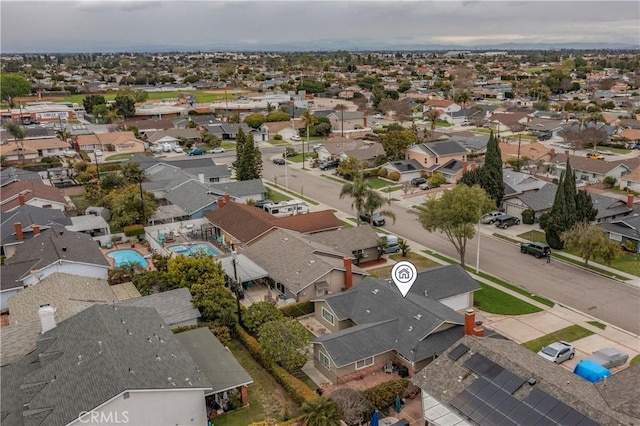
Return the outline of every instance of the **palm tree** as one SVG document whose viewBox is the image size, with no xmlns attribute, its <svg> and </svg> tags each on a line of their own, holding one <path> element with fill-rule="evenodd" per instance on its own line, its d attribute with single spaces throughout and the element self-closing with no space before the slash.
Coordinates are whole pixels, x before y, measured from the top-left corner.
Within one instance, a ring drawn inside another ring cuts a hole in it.
<svg viewBox="0 0 640 426">
<path fill-rule="evenodd" d="M 388 247 L 388 242 L 386 237 L 380 237 L 382 238 L 378 238 L 378 256 L 377 260 L 380 260 L 384 252 Z"/>
<path fill-rule="evenodd" d="M 359 227 L 360 221 L 359 216 L 364 210 L 364 205 L 369 191 L 372 191 L 363 178 L 362 174 L 355 170 L 354 171 L 354 177 L 352 182 L 345 183 L 342 188 L 340 194 L 341 199 L 347 196 L 353 199 L 352 206 L 356 211 L 357 224 Z"/>
<path fill-rule="evenodd" d="M 425 119 L 427 119 L 430 123 L 430 132 L 432 133 L 434 132 L 436 127 L 436 123 L 438 119 L 440 114 L 437 110 L 432 109 L 428 111 L 427 111 L 425 115 Z M 432 137 L 430 134 L 430 138 Z"/>
<path fill-rule="evenodd" d="M 19 148 L 18 153 L 18 159 L 21 163 L 24 157 L 23 149 L 23 142 L 25 135 L 25 131 L 21 126 L 16 123 L 12 122 L 5 126 L 6 131 L 13 136 L 17 143 Z"/>
<path fill-rule="evenodd" d="M 462 91 L 460 92 L 454 96 L 454 101 L 461 104 L 463 109 L 465 108 L 466 104 L 471 98 L 470 93 L 466 91 Z"/>
<path fill-rule="evenodd" d="M 406 239 L 399 238 L 398 241 L 398 245 L 400 248 L 402 252 L 402 257 L 406 257 L 408 253 L 409 253 L 411 249 Z"/>
<path fill-rule="evenodd" d="M 303 124 L 304 124 L 306 128 L 307 148 L 309 148 L 309 139 L 311 128 L 313 127 L 317 120 L 313 115 L 309 108 L 307 108 L 302 115 L 301 120 Z M 305 150 L 304 141 L 302 142 L 303 166 L 303 171 L 305 168 Z"/>
<path fill-rule="evenodd" d="M 303 413 L 301 417 L 302 426 L 340 426 L 341 415 L 339 410 L 335 403 L 329 399 L 321 397 L 304 403 L 302 407 Z"/>
<path fill-rule="evenodd" d="M 343 104 L 338 104 L 335 106 L 335 110 L 337 111 L 341 111 L 341 136 L 344 137 L 344 112 L 347 108 L 347 106 Z"/>
<path fill-rule="evenodd" d="M 368 213 L 371 221 L 373 221 L 373 214 L 377 211 L 380 215 L 388 217 L 392 219 L 395 224 L 396 217 L 395 213 L 389 210 L 382 210 L 378 211 L 385 203 L 391 205 L 390 200 L 386 200 L 384 197 L 374 190 L 369 187 L 364 202 L 363 208 L 364 212 Z"/>
</svg>

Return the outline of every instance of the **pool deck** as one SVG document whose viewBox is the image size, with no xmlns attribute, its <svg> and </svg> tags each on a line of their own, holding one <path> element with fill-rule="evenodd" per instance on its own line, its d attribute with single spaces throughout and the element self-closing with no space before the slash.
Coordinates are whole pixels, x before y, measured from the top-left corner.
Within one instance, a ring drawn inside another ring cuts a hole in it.
<svg viewBox="0 0 640 426">
<path fill-rule="evenodd" d="M 115 267 L 115 259 L 108 256 L 108 254 L 119 250 L 131 250 L 135 251 L 139 254 L 146 260 L 148 265 L 146 270 L 153 270 L 155 269 L 151 261 L 150 256 L 152 255 L 152 251 L 147 247 L 139 243 L 129 243 L 114 243 L 112 248 L 108 249 L 102 247 L 102 252 L 105 257 L 109 263 L 111 267 Z"/>
</svg>

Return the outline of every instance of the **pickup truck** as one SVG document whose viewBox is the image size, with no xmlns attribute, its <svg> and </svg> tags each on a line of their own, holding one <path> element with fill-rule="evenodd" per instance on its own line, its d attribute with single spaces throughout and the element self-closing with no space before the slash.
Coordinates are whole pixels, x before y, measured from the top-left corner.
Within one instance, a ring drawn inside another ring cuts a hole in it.
<svg viewBox="0 0 640 426">
<path fill-rule="evenodd" d="M 526 254 L 530 254 L 534 256 L 539 259 L 546 256 L 550 252 L 550 248 L 547 244 L 536 242 L 530 242 L 528 243 L 521 243 L 520 248 L 521 253 Z"/>
</svg>

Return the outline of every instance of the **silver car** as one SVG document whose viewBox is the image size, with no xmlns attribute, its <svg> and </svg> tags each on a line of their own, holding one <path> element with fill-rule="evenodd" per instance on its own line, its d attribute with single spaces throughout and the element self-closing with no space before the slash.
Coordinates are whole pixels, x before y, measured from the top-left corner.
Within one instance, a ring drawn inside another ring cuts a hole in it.
<svg viewBox="0 0 640 426">
<path fill-rule="evenodd" d="M 574 358 L 575 354 L 575 349 L 569 342 L 562 341 L 551 343 L 551 344 L 542 348 L 537 354 L 548 360 L 559 364 L 567 360 Z"/>
<path fill-rule="evenodd" d="M 482 216 L 481 220 L 479 221 L 483 224 L 491 224 L 495 222 L 498 217 L 504 215 L 504 213 L 502 212 L 497 211 L 493 211 Z"/>
<path fill-rule="evenodd" d="M 584 359 L 592 361 L 608 369 L 612 368 L 617 367 L 626 363 L 628 359 L 628 355 L 622 352 L 617 349 L 612 347 L 608 347 L 599 350 L 592 353 L 592 355 Z"/>
</svg>

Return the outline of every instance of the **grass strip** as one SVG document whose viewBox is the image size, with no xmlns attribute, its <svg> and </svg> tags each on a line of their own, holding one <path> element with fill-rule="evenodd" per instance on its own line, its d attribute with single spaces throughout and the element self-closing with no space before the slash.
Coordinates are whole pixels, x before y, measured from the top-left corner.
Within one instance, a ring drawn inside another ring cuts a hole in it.
<svg viewBox="0 0 640 426">
<path fill-rule="evenodd" d="M 542 309 L 504 292 L 492 286 L 479 282 L 481 290 L 474 292 L 474 305 L 479 309 L 485 312 L 502 315 L 523 315 L 542 311 Z"/>
<path fill-rule="evenodd" d="M 603 330 L 606 329 L 606 325 L 597 321 L 588 321 L 587 323 L 593 326 Z"/>
<path fill-rule="evenodd" d="M 560 330 L 559 330 L 524 343 L 521 345 L 532 351 L 537 352 L 544 347 L 556 341 L 561 341 L 572 342 L 594 334 L 593 332 L 578 325 L 573 325 Z"/>
<path fill-rule="evenodd" d="M 301 199 L 313 205 L 318 205 L 319 203 L 313 200 L 303 196 L 300 194 L 296 192 L 282 187 L 278 185 L 276 185 L 269 183 L 265 184 L 273 188 L 277 188 L 277 191 L 287 193 L 299 199 Z"/>
</svg>

